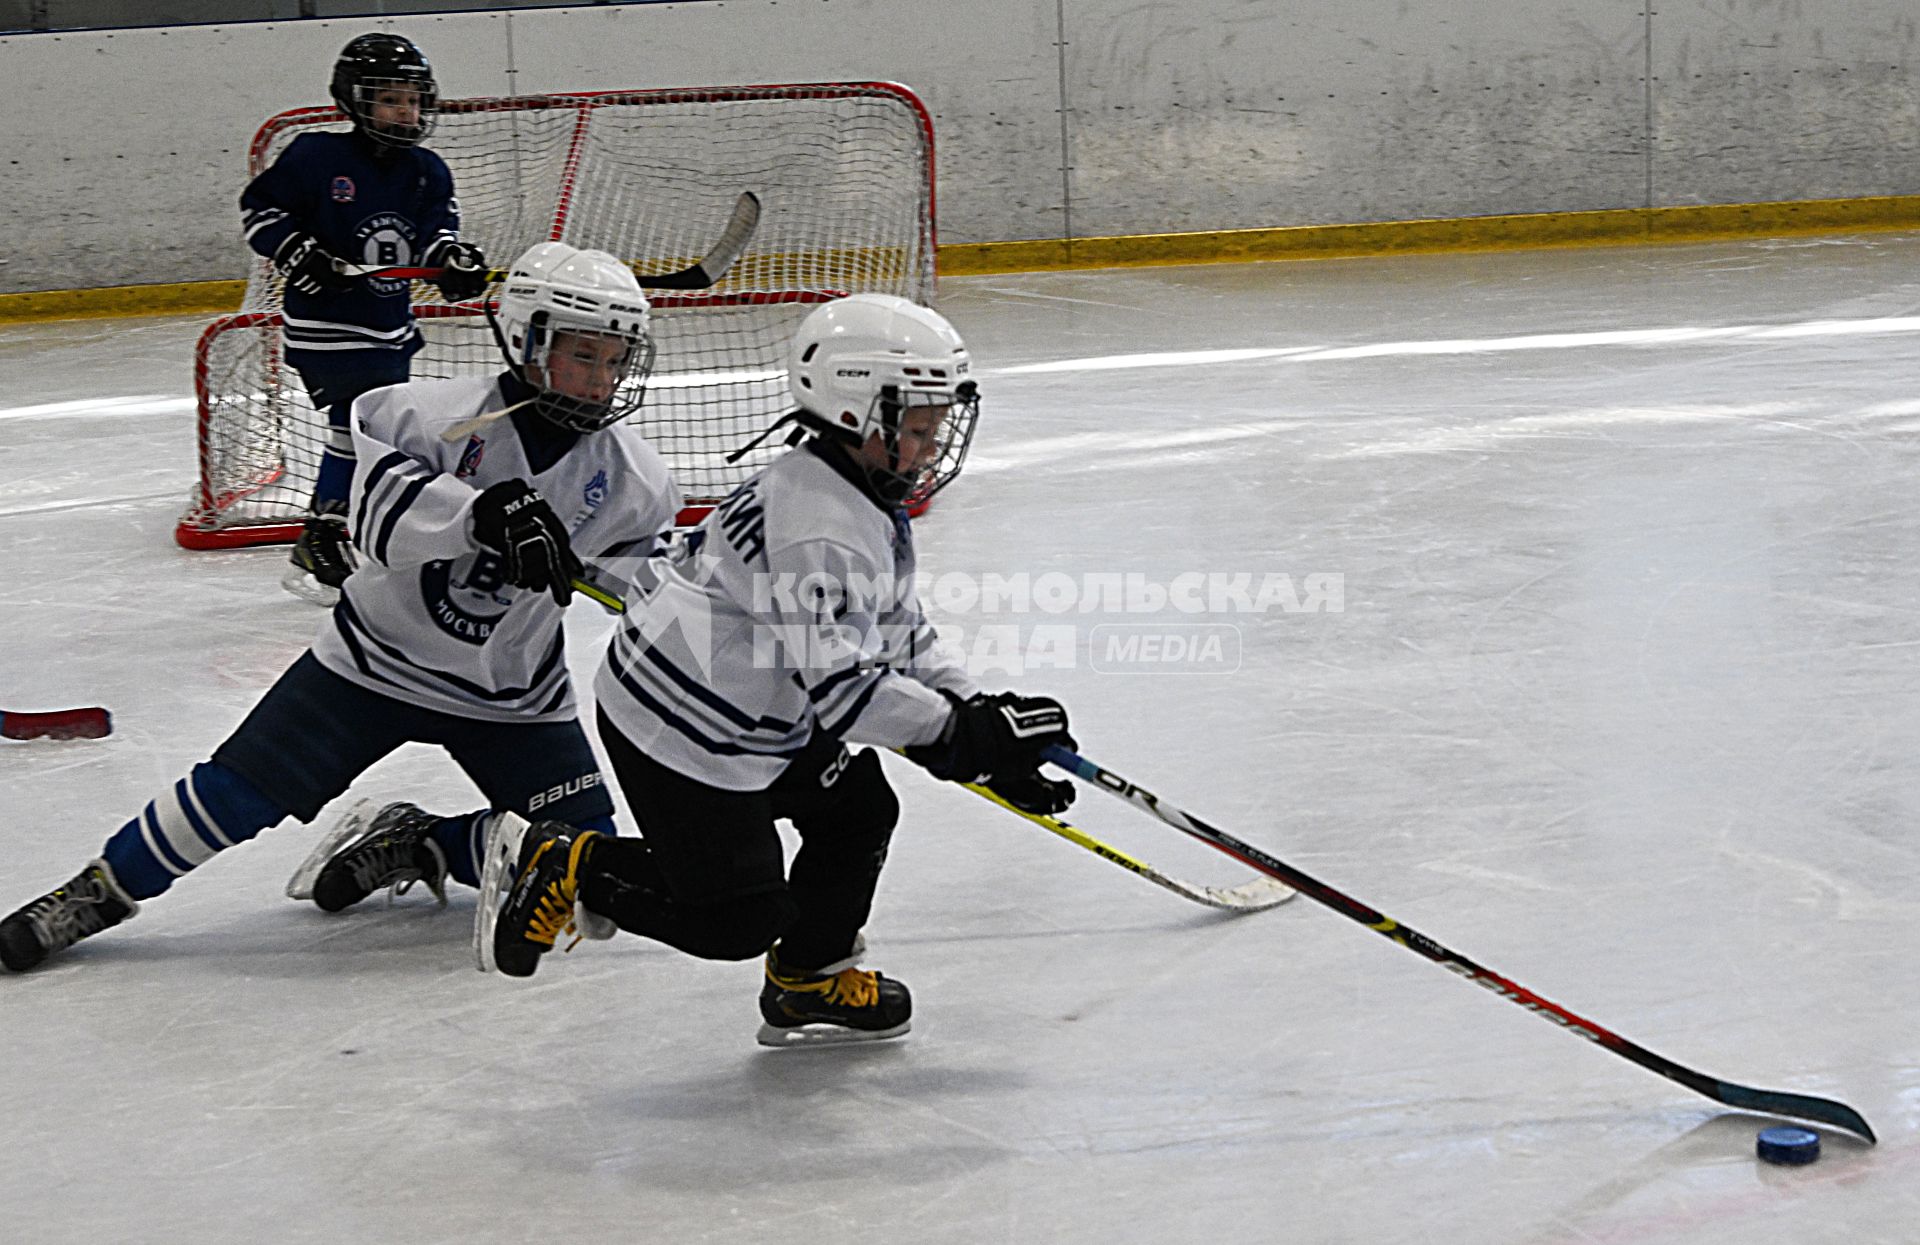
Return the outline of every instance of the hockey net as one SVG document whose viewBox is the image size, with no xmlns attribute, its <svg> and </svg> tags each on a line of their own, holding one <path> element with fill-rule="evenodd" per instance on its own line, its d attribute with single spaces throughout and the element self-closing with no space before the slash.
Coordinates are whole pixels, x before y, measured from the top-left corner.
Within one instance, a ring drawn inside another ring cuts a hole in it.
<svg viewBox="0 0 1920 1245">
<path fill-rule="evenodd" d="M 934 290 L 933 133 L 927 110 L 907 88 L 888 82 L 601 92 L 443 102 L 427 145 L 450 165 L 462 214 L 462 234 L 501 267 L 538 240 L 554 239 L 609 251 L 651 274 L 691 265 L 714 243 L 743 190 L 758 194 L 763 209 L 758 229 L 733 269 L 708 292 L 652 295 L 657 358 L 645 405 L 632 421 L 663 455 L 690 501 L 689 520 L 783 450 L 777 437 L 730 465 L 724 458 L 789 410 L 784 346 L 810 307 L 848 293 L 881 291 L 930 305 Z M 209 324 L 195 350 L 200 476 L 175 536 L 187 548 L 222 548 L 293 540 L 307 509 L 326 436 L 326 422 L 281 354 L 281 280 L 265 260 L 254 260 L 242 309 Z M 503 367 L 481 301 L 447 306 L 429 284 L 417 283 L 414 310 L 426 344 L 411 364 L 414 378 L 483 374 Z M 333 107 L 280 113 L 260 127 L 249 154 L 250 176 L 266 168 L 298 133 L 345 124 Z"/>
</svg>

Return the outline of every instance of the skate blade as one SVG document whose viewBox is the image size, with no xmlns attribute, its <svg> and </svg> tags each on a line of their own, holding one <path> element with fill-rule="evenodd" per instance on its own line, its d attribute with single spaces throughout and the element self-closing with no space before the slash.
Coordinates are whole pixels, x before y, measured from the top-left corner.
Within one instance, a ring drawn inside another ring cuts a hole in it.
<svg viewBox="0 0 1920 1245">
<path fill-rule="evenodd" d="M 287 897 L 296 900 L 311 900 L 318 874 L 339 849 L 362 832 L 377 810 L 374 799 L 360 799 L 328 830 L 288 880 L 285 890 Z"/>
<path fill-rule="evenodd" d="M 763 1023 L 756 1036 L 757 1043 L 768 1048 L 791 1049 L 844 1045 L 892 1039 L 906 1035 L 911 1030 L 911 1021 L 883 1030 L 863 1030 L 825 1023 L 812 1024 L 791 1028 L 782 1028 Z"/>
<path fill-rule="evenodd" d="M 513 869 L 531 823 L 514 813 L 503 811 L 493 815 L 489 823 L 473 931 L 473 945 L 477 969 L 484 973 L 499 973 L 494 953 L 494 934 L 503 894 L 511 886 Z"/>
<path fill-rule="evenodd" d="M 331 607 L 339 601 L 340 590 L 322 583 L 310 573 L 298 567 L 290 566 L 281 579 L 281 586 L 293 595 L 309 603 L 325 607 Z"/>
</svg>

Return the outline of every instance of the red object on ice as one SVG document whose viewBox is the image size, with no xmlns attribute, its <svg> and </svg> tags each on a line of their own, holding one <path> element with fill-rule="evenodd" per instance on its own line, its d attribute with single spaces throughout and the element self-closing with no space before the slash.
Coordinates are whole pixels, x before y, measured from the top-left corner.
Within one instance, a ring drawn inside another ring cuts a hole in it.
<svg viewBox="0 0 1920 1245">
<path fill-rule="evenodd" d="M 40 738 L 61 739 L 89 739 L 106 737 L 111 731 L 111 715 L 100 706 L 47 712 L 0 712 L 0 737 L 19 740 Z"/>
</svg>

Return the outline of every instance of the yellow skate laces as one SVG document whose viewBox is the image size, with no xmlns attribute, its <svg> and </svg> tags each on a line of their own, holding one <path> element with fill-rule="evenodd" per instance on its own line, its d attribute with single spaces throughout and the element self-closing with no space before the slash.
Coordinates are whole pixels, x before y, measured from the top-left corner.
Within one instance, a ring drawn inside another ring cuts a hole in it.
<svg viewBox="0 0 1920 1245">
<path fill-rule="evenodd" d="M 552 947 L 561 935 L 570 933 L 575 936 L 562 951 L 569 952 L 582 940 L 575 921 L 575 908 L 578 885 L 578 875 L 587 844 L 597 833 L 588 830 L 573 840 L 565 875 L 547 886 L 530 919 L 525 935 L 526 940 Z M 540 845 L 529 868 L 538 868 L 542 857 L 555 845 L 553 840 Z"/>
<path fill-rule="evenodd" d="M 783 974 L 770 974 L 777 985 L 786 990 L 821 994 L 829 1004 L 857 1008 L 870 1008 L 877 1004 L 879 995 L 876 972 L 849 968 L 819 980 L 791 978 Z"/>
</svg>

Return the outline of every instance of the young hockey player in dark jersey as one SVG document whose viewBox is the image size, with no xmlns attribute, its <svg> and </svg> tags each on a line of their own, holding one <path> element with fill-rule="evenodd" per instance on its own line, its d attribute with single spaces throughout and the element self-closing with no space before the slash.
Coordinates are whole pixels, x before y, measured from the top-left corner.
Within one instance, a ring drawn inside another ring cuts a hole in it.
<svg viewBox="0 0 1920 1245">
<path fill-rule="evenodd" d="M 610 255 L 549 241 L 527 251 L 509 275 L 499 309 L 509 368 L 505 374 L 408 383 L 371 392 L 355 403 L 354 537 L 363 559 L 310 651 L 285 672 L 225 743 L 121 827 L 76 878 L 0 920 L 0 964 L 18 972 L 128 917 L 191 870 L 290 816 L 307 823 L 369 767 L 406 741 L 439 744 L 468 774 L 493 806 L 611 833 L 613 808 L 576 712 L 560 624 L 585 552 L 617 577 L 670 529 L 682 501 L 662 459 L 635 430 L 613 425 L 638 407 L 651 360 L 647 303 L 630 269 Z M 321 907 L 338 911 L 381 888 L 421 881 L 440 894 L 447 877 L 475 885 L 487 813 L 438 818 L 409 805 L 391 805 L 330 835 L 294 879 Z"/>
<path fill-rule="evenodd" d="M 449 303 L 477 297 L 485 288 L 486 261 L 478 247 L 459 240 L 460 220 L 451 174 L 442 158 L 419 145 L 431 129 L 438 91 L 430 66 L 415 44 L 398 36 L 381 33 L 358 36 L 345 47 L 334 69 L 330 93 L 354 126 L 350 132 L 303 133 L 240 196 L 247 243 L 283 274 L 284 343 L 287 362 L 299 373 L 316 408 L 326 413 L 329 429 L 308 520 L 294 550 L 284 585 L 305 599 L 331 605 L 352 565 L 344 510 L 354 461 L 347 414 L 355 397 L 372 389 L 405 381 L 421 340 L 411 312 L 411 284 L 407 280 L 346 276 L 338 263 L 445 267 L 437 284 Z"/>
<path fill-rule="evenodd" d="M 939 466 L 958 466 L 978 413 L 964 342 L 939 314 L 890 295 L 854 295 L 814 310 L 797 330 L 788 370 L 799 422 L 815 434 L 742 485 L 661 567 L 658 586 L 633 600 L 595 680 L 601 740 L 645 839 L 612 839 L 546 822 L 496 835 L 480 902 L 478 943 L 504 973 L 530 975 L 571 916 L 591 913 L 705 959 L 765 958 L 760 1042 L 771 1045 L 895 1037 L 908 1031 L 912 1001 L 904 983 L 858 966 L 865 924 L 900 808 L 873 750 L 848 751 L 847 742 L 898 747 L 939 777 L 986 782 L 1016 806 L 1051 814 L 1065 809 L 1073 789 L 1037 773 L 1043 747 L 1071 743 L 1063 707 L 1049 698 L 983 694 L 935 635 L 914 592 L 915 553 L 903 500 Z M 802 843 L 787 871 L 775 819 L 791 820 Z M 491 883 L 510 854 L 519 880 L 498 900 Z"/>
</svg>

